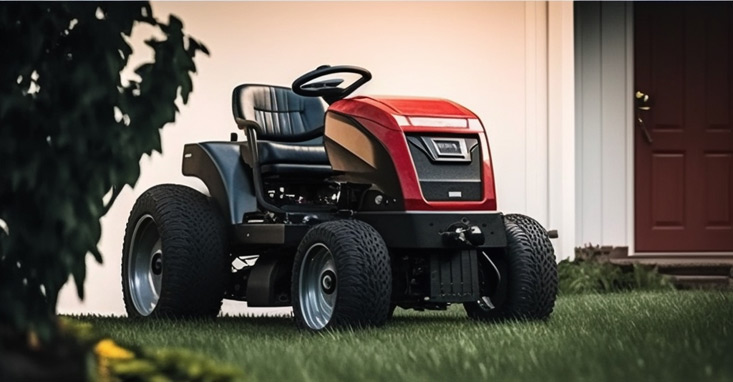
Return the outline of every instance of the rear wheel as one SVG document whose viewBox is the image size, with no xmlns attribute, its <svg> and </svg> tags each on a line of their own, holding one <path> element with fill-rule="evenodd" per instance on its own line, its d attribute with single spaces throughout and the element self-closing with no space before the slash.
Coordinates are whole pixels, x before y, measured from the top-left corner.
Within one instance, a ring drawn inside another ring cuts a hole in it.
<svg viewBox="0 0 733 382">
<path fill-rule="evenodd" d="M 227 246 L 226 225 L 217 208 L 209 198 L 190 188 L 178 185 L 159 185 L 148 190 L 139 197 L 132 210 L 128 221 L 123 245 L 122 268 L 122 282 L 125 307 L 129 317 L 154 316 L 217 316 L 223 297 L 226 279 L 229 270 Z"/>
<path fill-rule="evenodd" d="M 296 323 L 299 327 L 316 331 L 331 328 L 350 326 L 379 326 L 386 322 L 390 310 L 391 282 L 391 273 L 390 260 L 386 246 L 380 235 L 368 224 L 353 220 L 338 220 L 320 224 L 311 229 L 305 236 L 298 247 L 294 263 L 292 283 L 293 306 Z"/>
<path fill-rule="evenodd" d="M 493 256 L 484 256 L 480 261 L 481 298 L 478 302 L 465 303 L 464 306 L 469 316 L 475 319 L 496 321 L 494 320 L 519 319 L 540 320 L 547 319 L 553 310 L 557 292 L 557 270 L 553 248 L 545 230 L 533 219 L 520 215 L 506 215 L 505 220 L 507 246 L 505 253 Z"/>
</svg>

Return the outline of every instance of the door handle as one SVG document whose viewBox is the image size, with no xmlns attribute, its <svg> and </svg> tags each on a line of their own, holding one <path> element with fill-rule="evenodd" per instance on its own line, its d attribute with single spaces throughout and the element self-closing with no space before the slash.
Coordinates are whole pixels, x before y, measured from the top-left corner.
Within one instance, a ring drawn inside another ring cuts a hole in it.
<svg viewBox="0 0 733 382">
<path fill-rule="evenodd" d="M 649 95 L 637 90 L 634 96 L 635 97 L 636 117 L 637 126 L 641 129 L 648 144 L 652 144 L 653 141 L 651 135 L 642 118 L 641 113 L 642 112 L 651 110 L 651 104 Z"/>
<path fill-rule="evenodd" d="M 635 94 L 635 103 L 638 110 L 647 111 L 651 109 L 651 104 L 649 95 L 637 90 Z"/>
</svg>

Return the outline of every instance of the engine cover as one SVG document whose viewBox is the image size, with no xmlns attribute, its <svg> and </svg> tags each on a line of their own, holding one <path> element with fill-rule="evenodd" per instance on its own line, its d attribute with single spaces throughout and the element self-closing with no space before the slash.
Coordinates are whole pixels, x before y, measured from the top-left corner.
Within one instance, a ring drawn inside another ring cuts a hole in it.
<svg viewBox="0 0 733 382">
<path fill-rule="evenodd" d="M 385 199 L 409 211 L 497 210 L 493 171 L 486 132 L 478 117 L 466 108 L 450 101 L 439 99 L 355 97 L 338 101 L 331 105 L 326 114 L 324 143 L 333 169 L 343 174 L 342 179 L 349 182 L 370 184 L 385 195 Z"/>
</svg>

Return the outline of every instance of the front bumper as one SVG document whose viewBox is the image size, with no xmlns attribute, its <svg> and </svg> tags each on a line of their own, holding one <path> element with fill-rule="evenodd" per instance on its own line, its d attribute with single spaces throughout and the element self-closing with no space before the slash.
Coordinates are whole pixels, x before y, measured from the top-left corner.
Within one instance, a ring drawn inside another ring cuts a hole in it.
<svg viewBox="0 0 733 382">
<path fill-rule="evenodd" d="M 462 248 L 471 247 L 469 245 L 447 240 L 440 234 L 456 223 L 461 222 L 468 225 L 479 227 L 484 237 L 484 243 L 477 248 L 502 248 L 506 246 L 506 239 L 503 214 L 498 212 L 478 211 L 437 212 L 423 211 L 395 211 L 375 212 L 357 212 L 353 217 L 367 223 L 374 227 L 380 234 L 389 248 L 443 249 L 447 248 Z"/>
</svg>

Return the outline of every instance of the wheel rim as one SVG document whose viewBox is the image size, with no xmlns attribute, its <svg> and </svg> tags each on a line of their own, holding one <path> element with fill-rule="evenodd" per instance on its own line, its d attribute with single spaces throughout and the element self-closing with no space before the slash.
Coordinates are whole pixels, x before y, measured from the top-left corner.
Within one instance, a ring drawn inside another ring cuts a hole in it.
<svg viewBox="0 0 733 382">
<path fill-rule="evenodd" d="M 160 295 L 163 272 L 163 256 L 160 236 L 155 222 L 151 215 L 147 214 L 138 219 L 132 234 L 131 245 L 128 256 L 128 270 L 127 279 L 129 290 L 134 307 L 141 315 L 146 316 L 150 315 L 157 305 Z"/>
<path fill-rule="evenodd" d="M 299 294 L 300 308 L 304 321 L 309 328 L 317 330 L 325 327 L 331 320 L 336 302 L 338 287 L 334 258 L 330 250 L 323 243 L 316 243 L 307 250 L 303 259 L 299 279 Z"/>
</svg>

